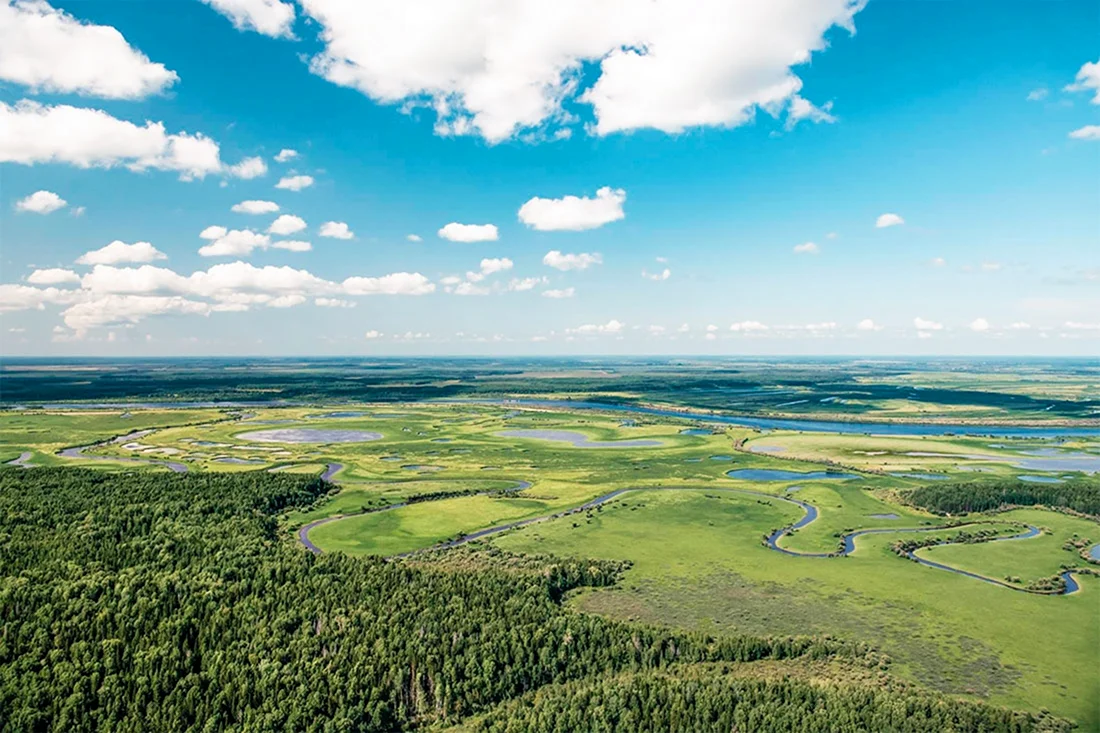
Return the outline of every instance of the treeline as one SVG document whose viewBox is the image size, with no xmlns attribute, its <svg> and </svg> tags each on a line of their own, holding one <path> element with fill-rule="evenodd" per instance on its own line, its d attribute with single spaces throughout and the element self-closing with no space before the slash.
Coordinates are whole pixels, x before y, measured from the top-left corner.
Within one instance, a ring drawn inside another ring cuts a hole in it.
<svg viewBox="0 0 1100 733">
<path fill-rule="evenodd" d="M 1083 514 L 1100 518 L 1100 479 L 1073 479 L 1060 484 L 1024 482 L 1014 479 L 1001 480 L 961 483 L 929 483 L 914 490 L 908 494 L 908 499 L 912 504 L 939 514 L 957 514 L 988 511 L 1008 506 L 1043 506 L 1068 509 Z"/>
<path fill-rule="evenodd" d="M 498 708 L 478 719 L 472 729 L 489 733 L 570 733 L 574 731 L 693 731 L 697 732 L 762 731 L 769 733 L 840 733 L 858 731 L 913 733 L 928 731 L 1035 731 L 1037 722 L 1030 716 L 980 704 L 949 701 L 935 695 L 884 690 L 872 687 L 811 684 L 793 679 L 758 680 L 716 675 L 700 679 L 685 679 L 662 673 L 643 673 L 543 688 Z M 1059 721 L 1042 722 L 1041 727 L 1054 731 L 1062 727 Z"/>
<path fill-rule="evenodd" d="M 508 557 L 472 570 L 328 554 L 317 557 L 292 544 L 278 522 L 279 513 L 310 505 L 330 488 L 318 479 L 263 472 L 173 475 L 41 468 L 32 470 L 0 469 L 0 731 L 215 731 L 220 730 L 393 731 L 458 720 L 546 686 L 628 672 L 652 672 L 696 663 L 870 655 L 867 649 L 827 639 L 713 636 L 678 632 L 568 612 L 556 600 L 573 587 L 613 583 L 622 565 L 588 561 L 549 561 L 540 570 Z M 671 687 L 656 698 L 666 720 L 688 702 L 686 688 Z M 997 710 L 983 723 L 957 730 L 1009 731 L 1010 714 Z M 968 715 L 969 706 L 942 699 L 943 715 Z M 741 716 L 758 704 L 749 698 L 735 706 Z"/>
</svg>

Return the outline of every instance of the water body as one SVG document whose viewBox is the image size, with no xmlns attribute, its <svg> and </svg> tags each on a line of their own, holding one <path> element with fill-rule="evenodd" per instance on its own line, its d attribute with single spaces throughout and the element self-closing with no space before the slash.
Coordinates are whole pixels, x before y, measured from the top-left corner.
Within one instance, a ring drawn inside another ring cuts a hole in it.
<svg viewBox="0 0 1100 733">
<path fill-rule="evenodd" d="M 882 423 L 763 418 L 717 415 L 706 412 L 687 410 L 675 410 L 641 406 L 580 401 L 521 399 L 503 401 L 509 405 L 578 410 L 602 410 L 619 411 L 767 429 L 850 434 L 865 434 L 905 436 L 977 435 L 999 437 L 1038 438 L 1052 438 L 1060 436 L 1100 436 L 1100 427 L 1057 427 L 977 426 L 973 425 L 922 423 Z M 483 404 L 495 404 L 499 401 L 483 400 Z"/>
<path fill-rule="evenodd" d="M 332 482 L 336 473 L 340 472 L 344 467 L 344 465 L 339 463 L 331 463 L 326 465 L 326 469 L 320 477 L 322 481 Z"/>
<path fill-rule="evenodd" d="M 771 453 L 781 453 L 786 451 L 786 448 L 782 446 L 768 445 L 756 444 L 752 444 L 748 446 L 751 452 L 768 454 Z"/>
<path fill-rule="evenodd" d="M 444 470 L 442 466 L 434 465 L 425 465 L 409 464 L 407 465 L 402 465 L 401 468 L 406 470 L 421 471 L 431 471 L 431 472 Z"/>
<path fill-rule="evenodd" d="M 368 416 L 369 413 L 358 411 L 338 411 L 328 413 L 309 415 L 305 417 L 312 419 L 329 419 L 358 418 Z"/>
<path fill-rule="evenodd" d="M 7 462 L 6 465 L 17 466 L 24 468 L 31 468 L 35 465 L 29 462 L 33 456 L 33 452 L 22 452 L 18 457 Z"/>
<path fill-rule="evenodd" d="M 396 455 L 387 455 L 389 456 L 384 456 L 379 459 L 387 462 L 399 462 L 403 460 L 403 457 Z"/>
<path fill-rule="evenodd" d="M 1033 483 L 1044 483 L 1055 484 L 1064 483 L 1063 479 L 1055 477 L 1032 475 L 1020 475 L 1016 477 L 1022 481 Z"/>
<path fill-rule="evenodd" d="M 1089 551 L 1089 556 L 1096 561 L 1100 562 L 1100 544 L 1092 546 Z"/>
<path fill-rule="evenodd" d="M 58 452 L 59 456 L 71 459 L 78 459 L 165 466 L 172 472 L 184 473 L 189 470 L 187 465 L 178 462 L 125 457 L 85 455 L 84 451 L 91 448 L 107 445 L 111 443 L 122 444 L 136 440 L 154 432 L 152 429 L 136 431 L 111 440 L 89 445 L 67 448 Z"/>
<path fill-rule="evenodd" d="M 1026 470 L 1045 471 L 1065 471 L 1091 473 L 1100 472 L 1100 455 L 1085 453 L 1061 453 L 1051 456 L 1047 453 L 1042 457 L 1021 458 L 988 454 L 951 453 L 916 451 L 910 451 L 904 455 L 915 457 L 928 457 L 1004 463 Z"/>
<path fill-rule="evenodd" d="M 448 443 L 452 442 L 453 438 L 435 438 L 430 441 L 436 443 Z"/>
<path fill-rule="evenodd" d="M 266 461 L 253 459 L 244 459 L 237 457 L 219 457 L 214 459 L 215 462 L 238 465 L 262 465 L 267 463 Z"/>
<path fill-rule="evenodd" d="M 687 428 L 679 431 L 682 435 L 705 436 L 709 436 L 713 434 L 712 429 L 700 428 Z"/>
<path fill-rule="evenodd" d="M 803 472 L 775 469 L 737 469 L 726 472 L 727 476 L 735 479 L 755 481 L 821 480 L 827 479 L 832 480 L 845 480 L 862 478 L 857 474 L 823 471 Z"/>
<path fill-rule="evenodd" d="M 239 434 L 235 437 L 244 440 L 260 442 L 297 443 L 355 443 L 368 442 L 382 439 L 383 435 L 377 432 L 352 430 L 293 428 L 283 428 L 248 432 Z"/>
<path fill-rule="evenodd" d="M 912 472 L 894 472 L 889 474 L 890 475 L 896 477 L 911 478 L 925 480 L 946 480 L 950 478 L 950 476 L 943 474 L 920 473 Z"/>
<path fill-rule="evenodd" d="M 719 461 L 732 461 L 732 456 L 728 455 L 713 455 L 709 457 L 710 460 Z"/>
<path fill-rule="evenodd" d="M 663 441 L 648 439 L 635 439 L 612 441 L 591 441 L 587 435 L 576 431 L 545 429 L 512 429 L 494 433 L 500 437 L 508 437 L 534 439 L 571 443 L 575 448 L 623 448 L 654 447 L 663 445 Z"/>
</svg>

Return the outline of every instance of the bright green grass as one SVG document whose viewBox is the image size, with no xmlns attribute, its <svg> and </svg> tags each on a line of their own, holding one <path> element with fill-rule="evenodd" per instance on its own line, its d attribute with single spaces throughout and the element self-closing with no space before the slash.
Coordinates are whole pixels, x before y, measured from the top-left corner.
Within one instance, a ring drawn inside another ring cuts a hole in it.
<svg viewBox="0 0 1100 733">
<path fill-rule="evenodd" d="M 919 555 L 928 559 L 962 569 L 1000 579 L 1010 576 L 1019 577 L 1025 585 L 1028 581 L 1051 576 L 1061 571 L 1061 565 L 1085 565 L 1076 551 L 1069 551 L 1062 549 L 1066 541 L 1075 535 L 1094 540 L 1100 539 L 1100 526 L 1095 522 L 1047 511 L 1029 509 L 1009 511 L 995 516 L 1000 519 L 1022 522 L 1045 529 L 1041 536 L 1026 540 L 926 548 L 918 551 Z"/>
<path fill-rule="evenodd" d="M 694 492 L 639 492 L 630 494 L 587 519 L 568 518 L 544 522 L 497 538 L 494 542 L 505 550 L 633 560 L 634 566 L 621 586 L 579 594 L 573 601 L 578 608 L 614 616 L 709 630 L 740 630 L 755 633 L 827 633 L 873 642 L 894 658 L 896 672 L 934 688 L 1034 710 L 1043 707 L 1077 719 L 1085 731 L 1100 728 L 1100 685 L 1095 670 L 1100 640 L 1096 601 L 1100 583 L 1084 577 L 1080 594 L 1067 597 L 1042 597 L 1009 590 L 900 559 L 888 547 L 899 535 L 866 536 L 857 541 L 857 552 L 850 557 L 822 559 L 788 557 L 761 546 L 760 536 L 801 515 L 800 509 L 775 501 L 769 505 L 748 497 L 702 490 Z"/>
</svg>

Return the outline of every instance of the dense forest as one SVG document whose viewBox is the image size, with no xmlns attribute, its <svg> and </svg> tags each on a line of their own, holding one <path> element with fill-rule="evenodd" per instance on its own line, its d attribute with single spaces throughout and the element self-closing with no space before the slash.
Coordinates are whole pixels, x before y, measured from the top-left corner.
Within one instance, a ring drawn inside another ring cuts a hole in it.
<svg viewBox="0 0 1100 733">
<path fill-rule="evenodd" d="M 862 647 L 828 639 L 768 639 L 746 636 L 713 637 L 625 623 L 570 611 L 558 602 L 571 587 L 614 583 L 621 569 L 617 563 L 539 559 L 472 562 L 469 549 L 458 564 L 398 563 L 336 555 L 315 556 L 294 545 L 278 519 L 288 508 L 309 506 L 329 488 L 317 479 L 265 472 L 175 475 L 42 468 L 32 470 L 0 469 L 0 731 L 206 731 L 227 730 L 392 731 L 461 720 L 485 712 L 484 726 L 509 730 L 581 730 L 598 727 L 594 715 L 608 715 L 608 726 L 627 731 L 644 716 L 656 729 L 743 729 L 766 730 L 942 730 L 1021 731 L 1048 728 L 1051 722 L 982 705 L 883 689 L 811 688 L 796 684 L 759 684 L 706 676 L 690 686 L 659 675 L 705 663 L 837 659 L 877 665 L 879 656 Z M 614 716 L 597 705 L 605 689 L 623 703 Z M 532 705 L 522 696 L 547 689 Z M 907 709 L 912 721 L 892 727 Z"/>
<path fill-rule="evenodd" d="M 1077 479 L 1058 484 L 1025 482 L 1015 479 L 1001 479 L 992 481 L 957 483 L 942 483 L 930 482 L 908 493 L 908 500 L 914 505 L 941 514 L 957 514 L 988 511 L 1011 506 L 1042 506 L 1065 509 L 1100 518 L 1100 479 Z"/>
</svg>

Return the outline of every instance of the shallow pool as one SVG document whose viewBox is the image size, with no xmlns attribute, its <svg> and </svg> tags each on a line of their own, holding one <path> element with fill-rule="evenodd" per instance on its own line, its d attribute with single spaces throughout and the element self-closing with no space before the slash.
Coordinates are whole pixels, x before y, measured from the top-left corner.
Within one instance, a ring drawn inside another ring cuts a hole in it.
<svg viewBox="0 0 1100 733">
<path fill-rule="evenodd" d="M 236 436 L 238 439 L 259 442 L 300 443 L 351 443 L 368 442 L 382 439 L 383 435 L 377 432 L 352 430 L 296 428 L 282 428 L 242 433 Z"/>
<path fill-rule="evenodd" d="M 731 478 L 743 480 L 758 481 L 812 480 L 844 480 L 861 478 L 855 474 L 822 471 L 802 472 L 774 469 L 737 469 L 726 472 L 726 475 Z"/>
</svg>

